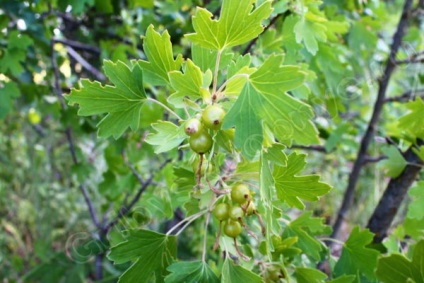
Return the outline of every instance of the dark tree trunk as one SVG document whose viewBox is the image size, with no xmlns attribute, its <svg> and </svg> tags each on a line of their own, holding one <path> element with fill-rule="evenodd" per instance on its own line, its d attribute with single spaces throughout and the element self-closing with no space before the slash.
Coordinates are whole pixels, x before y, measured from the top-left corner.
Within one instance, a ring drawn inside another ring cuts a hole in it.
<svg viewBox="0 0 424 283">
<path fill-rule="evenodd" d="M 409 163 L 401 174 L 396 178 L 391 179 L 379 203 L 369 221 L 367 227 L 371 232 L 375 233 L 374 239 L 374 243 L 381 243 L 383 239 L 387 236 L 388 232 L 401 204 L 407 193 L 410 187 L 416 179 L 421 169 L 423 168 L 419 166 L 424 164 L 424 162 L 413 152 L 412 147 L 405 152 L 404 156 L 405 160 Z M 424 145 L 424 141 L 418 141 L 418 145 Z"/>
</svg>

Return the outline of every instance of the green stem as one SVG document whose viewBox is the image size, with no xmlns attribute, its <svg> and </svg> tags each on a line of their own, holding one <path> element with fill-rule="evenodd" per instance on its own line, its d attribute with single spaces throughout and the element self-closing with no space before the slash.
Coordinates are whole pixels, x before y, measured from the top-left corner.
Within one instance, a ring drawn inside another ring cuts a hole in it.
<svg viewBox="0 0 424 283">
<path fill-rule="evenodd" d="M 203 251 L 202 256 L 202 262 L 206 262 L 206 249 L 207 243 L 208 227 L 210 220 L 211 212 L 209 209 L 206 217 L 204 233 Z"/>
<path fill-rule="evenodd" d="M 242 77 L 249 78 L 249 75 L 247 74 L 238 74 L 231 77 L 231 78 L 225 81 L 217 91 L 217 94 L 221 93 L 228 84 L 231 81 L 237 78 Z"/>
<path fill-rule="evenodd" d="M 203 210 L 184 219 L 171 228 L 166 234 L 166 235 L 170 235 L 173 231 L 183 224 L 183 223 L 188 222 L 188 224 L 184 225 L 184 226 L 177 234 L 177 235 L 183 230 L 187 227 L 186 226 L 201 216 L 209 210 Z"/>
<path fill-rule="evenodd" d="M 323 241 L 328 241 L 333 242 L 339 244 L 343 246 L 345 243 L 342 241 L 336 239 L 323 237 L 322 238 L 318 238 Z"/>
<path fill-rule="evenodd" d="M 212 104 L 215 101 L 214 96 L 215 94 L 216 96 L 217 83 L 218 79 L 219 65 L 221 57 L 222 51 L 224 50 L 219 50 L 217 54 L 215 66 L 214 77 L 213 82 L 212 99 Z"/>
<path fill-rule="evenodd" d="M 167 106 L 161 102 L 155 99 L 149 97 L 148 99 L 147 97 L 147 100 L 157 104 L 159 105 L 172 114 L 177 118 L 182 121 L 183 120 L 177 113 L 172 110 Z"/>
</svg>

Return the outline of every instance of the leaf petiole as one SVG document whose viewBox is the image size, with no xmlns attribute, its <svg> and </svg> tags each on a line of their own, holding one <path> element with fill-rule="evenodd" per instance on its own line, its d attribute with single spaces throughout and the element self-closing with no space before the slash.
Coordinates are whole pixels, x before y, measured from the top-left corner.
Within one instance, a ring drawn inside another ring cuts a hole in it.
<svg viewBox="0 0 424 283">
<path fill-rule="evenodd" d="M 181 118 L 177 113 L 172 110 L 167 106 L 161 102 L 157 100 L 150 97 L 148 97 L 147 100 L 157 104 L 159 105 L 176 117 L 179 120 L 183 121 L 184 119 Z"/>
<path fill-rule="evenodd" d="M 217 94 L 220 94 L 228 84 L 228 83 L 237 78 L 244 77 L 247 79 L 249 78 L 249 75 L 247 74 L 237 74 L 233 76 L 224 82 L 217 91 Z"/>
<path fill-rule="evenodd" d="M 203 210 L 184 219 L 171 228 L 166 234 L 167 235 L 169 235 L 175 230 L 183 224 L 186 223 L 177 233 L 176 235 L 178 236 L 187 226 L 195 220 L 200 217 L 204 214 L 208 212 L 207 208 L 206 210 Z"/>
<path fill-rule="evenodd" d="M 212 104 L 215 102 L 216 98 L 217 81 L 218 79 L 219 65 L 221 57 L 223 51 L 222 49 L 218 51 L 217 54 L 215 66 L 213 82 L 212 99 Z"/>
</svg>

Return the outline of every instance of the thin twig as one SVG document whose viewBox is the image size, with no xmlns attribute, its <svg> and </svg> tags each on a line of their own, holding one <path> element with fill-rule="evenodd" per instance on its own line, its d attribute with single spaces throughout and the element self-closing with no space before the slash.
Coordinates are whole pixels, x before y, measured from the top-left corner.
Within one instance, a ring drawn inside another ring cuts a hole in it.
<svg viewBox="0 0 424 283">
<path fill-rule="evenodd" d="M 387 159 L 387 156 L 380 156 L 376 157 L 366 156 L 364 160 L 364 164 L 371 163 L 376 163 L 382 160 Z"/>
<path fill-rule="evenodd" d="M 280 17 L 284 15 L 284 17 L 288 16 L 291 13 L 288 9 L 286 12 L 278 14 L 272 18 L 267 26 L 266 26 L 261 34 L 265 33 Z M 260 38 L 258 37 L 260 36 L 256 37 L 252 40 L 249 43 L 245 48 L 242 53 L 243 55 L 247 54 L 257 41 Z"/>
<path fill-rule="evenodd" d="M 128 162 L 128 165 L 130 169 L 133 174 L 137 179 L 141 185 L 144 183 L 143 177 L 142 177 L 134 167 L 134 165 L 130 162 Z"/>
<path fill-rule="evenodd" d="M 61 107 L 63 111 L 67 109 L 67 106 L 65 102 L 60 84 L 60 76 L 59 69 L 57 63 L 56 52 L 54 49 L 55 42 L 52 39 L 51 44 L 51 56 L 52 66 L 54 77 L 54 87 L 55 93 L 59 100 Z"/>
<path fill-rule="evenodd" d="M 208 232 L 207 234 L 207 229 L 209 224 L 212 211 L 212 210 L 217 202 L 221 197 L 221 196 L 217 197 L 213 197 L 210 201 L 208 205 L 207 215 L 205 223 L 205 231 L 203 247 L 202 260 L 204 262 L 206 262 L 206 254 L 207 238 Z M 216 250 L 217 246 L 219 243 L 217 245 L 217 241 L 219 241 L 219 237 L 221 229 L 221 221 L 219 225 L 219 230 L 217 238 L 218 240 L 215 241 L 214 247 L 214 251 Z"/>
<path fill-rule="evenodd" d="M 119 220 L 128 214 L 128 213 L 139 200 L 144 191 L 148 188 L 147 187 L 151 185 L 153 180 L 156 175 L 156 173 L 160 172 L 166 165 L 172 161 L 172 159 L 166 159 L 159 167 L 159 168 L 150 174 L 149 178 L 142 182 L 141 181 L 140 187 L 137 192 L 136 194 L 129 203 L 130 204 L 125 205 L 125 204 L 120 208 L 116 217 L 106 225 L 104 226 L 102 230 L 106 233 L 119 222 Z M 138 172 L 137 175 L 139 175 Z"/>
<path fill-rule="evenodd" d="M 215 252 L 219 246 L 219 242 L 221 234 L 222 226 L 222 221 L 219 222 L 219 223 L 217 235 L 214 243 L 213 250 Z"/>
<path fill-rule="evenodd" d="M 374 105 L 372 116 L 368 124 L 367 130 L 361 140 L 360 147 L 350 175 L 347 187 L 344 196 L 342 204 L 338 212 L 336 220 L 333 226 L 333 232 L 330 238 L 337 238 L 339 231 L 353 200 L 356 185 L 359 178 L 360 172 L 367 154 L 368 148 L 373 138 L 376 126 L 380 117 L 384 103 L 387 88 L 393 71 L 394 71 L 396 64 L 395 57 L 401 45 L 402 39 L 404 35 L 413 0 L 406 0 L 403 9 L 395 34 L 394 34 L 389 56 L 384 73 L 378 80 L 378 90 L 377 99 Z M 328 245 L 332 245 L 331 241 Z"/>
<path fill-rule="evenodd" d="M 309 146 L 297 145 L 292 145 L 291 148 L 297 149 L 301 149 L 310 151 L 314 151 L 326 153 L 327 152 L 324 146 L 314 145 Z"/>
<path fill-rule="evenodd" d="M 420 98 L 424 99 L 424 89 L 420 89 L 418 90 L 411 90 L 406 92 L 401 95 L 390 97 L 386 98 L 384 101 L 385 103 L 398 102 L 405 102 L 411 100 L 412 100 L 416 97 L 422 97 Z"/>
<path fill-rule="evenodd" d="M 57 63 L 56 52 L 54 49 L 55 42 L 52 39 L 51 44 L 51 55 L 52 67 L 54 75 L 54 92 L 58 98 L 63 112 L 67 110 L 67 106 L 64 100 L 62 90 L 60 84 L 60 75 Z M 79 188 L 83 196 L 88 208 L 92 221 L 99 230 L 101 226 L 94 208 L 94 206 L 91 200 L 85 184 L 80 184 Z M 75 165 L 79 164 L 78 163 L 74 142 L 72 135 L 72 129 L 68 125 L 65 131 L 66 137 L 68 142 L 72 160 Z"/>
<path fill-rule="evenodd" d="M 424 63 L 424 58 L 408 58 L 410 59 L 399 60 L 395 61 L 396 65 L 409 64 L 417 64 Z"/>
<path fill-rule="evenodd" d="M 196 186 L 199 190 L 201 187 L 201 171 L 203 163 L 204 155 L 205 154 L 200 154 L 199 157 L 199 163 L 196 174 Z"/>
<path fill-rule="evenodd" d="M 211 213 L 211 211 L 209 207 L 207 214 L 205 223 L 204 236 L 203 247 L 202 258 L 202 262 L 206 262 L 206 253 L 207 245 L 208 227 L 210 221 Z"/>
<path fill-rule="evenodd" d="M 101 49 L 95 46 L 90 45 L 86 44 L 76 41 L 67 39 L 63 39 L 55 38 L 54 41 L 58 43 L 60 43 L 73 48 L 89 52 L 97 54 L 99 54 L 101 53 Z"/>
<path fill-rule="evenodd" d="M 106 80 L 106 77 L 97 69 L 93 66 L 87 61 L 78 53 L 70 46 L 67 46 L 66 48 L 69 55 L 79 63 L 88 71 L 95 76 L 95 77 L 98 81 L 102 81 Z"/>
</svg>

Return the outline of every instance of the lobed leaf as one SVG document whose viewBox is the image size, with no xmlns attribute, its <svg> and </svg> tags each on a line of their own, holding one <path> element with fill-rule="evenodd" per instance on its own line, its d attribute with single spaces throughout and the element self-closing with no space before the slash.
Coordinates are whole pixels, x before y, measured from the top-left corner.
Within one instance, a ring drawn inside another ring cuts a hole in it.
<svg viewBox="0 0 424 283">
<path fill-rule="evenodd" d="M 228 0 L 224 0 L 222 6 L 219 20 L 212 20 L 213 14 L 203 8 L 198 7 L 193 18 L 193 25 L 195 32 L 185 36 L 192 42 L 209 49 L 220 50 L 230 47 L 243 44 L 256 37 L 264 30 L 260 22 L 269 17 L 272 11 L 271 5 L 271 1 L 266 1 L 252 11 L 253 6 L 251 1 Z"/>
<path fill-rule="evenodd" d="M 275 166 L 274 169 L 273 175 L 275 182 L 275 187 L 277 191 L 277 195 L 280 200 L 286 201 L 288 205 L 301 209 L 305 209 L 305 206 L 301 200 L 302 199 L 310 201 L 317 201 L 319 197 L 327 193 L 332 188 L 328 184 L 319 182 L 320 177 L 317 175 L 313 175 L 297 176 L 306 164 L 304 154 L 298 154 L 294 152 L 288 156 L 287 167 Z"/>
<path fill-rule="evenodd" d="M 97 126 L 99 128 L 98 135 L 102 137 L 107 137 L 112 136 L 118 139 L 129 126 L 133 131 L 138 129 L 140 123 L 141 109 L 146 100 L 146 94 L 143 87 L 143 76 L 141 68 L 137 65 L 131 68 L 120 61 L 116 63 L 109 61 L 104 61 L 104 70 L 107 76 L 114 85 L 110 85 L 102 86 L 99 82 L 86 80 L 81 80 L 81 89 L 72 89 L 70 94 L 65 96 L 69 105 L 79 104 L 79 108 L 78 115 L 85 116 L 103 114 L 108 113 Z"/>
<path fill-rule="evenodd" d="M 122 274 L 118 282 L 131 283 L 141 283 L 148 282 L 153 274 L 154 272 L 156 275 L 156 282 L 161 282 L 166 274 L 166 268 L 176 256 L 176 236 L 169 236 L 148 230 L 127 230 L 128 235 L 125 241 L 111 248 L 108 258 L 118 264 L 130 261 L 134 261 L 133 265 Z"/>
<path fill-rule="evenodd" d="M 155 31 L 153 25 L 150 25 L 147 30 L 143 45 L 144 51 L 148 60 L 148 61 L 142 60 L 136 61 L 143 70 L 145 81 L 153 85 L 165 85 L 169 83 L 168 73 L 172 71 L 179 71 L 183 61 L 182 55 L 178 55 L 176 59 L 174 59 L 172 48 L 172 45 L 168 31 L 165 31 L 161 34 Z"/>
<path fill-rule="evenodd" d="M 172 273 L 165 278 L 165 283 L 178 283 L 182 282 L 189 283 L 219 283 L 220 281 L 216 275 L 212 270 L 207 263 L 200 261 L 195 261 L 193 262 L 177 262 L 173 264 L 168 267 L 168 271 Z"/>
</svg>

